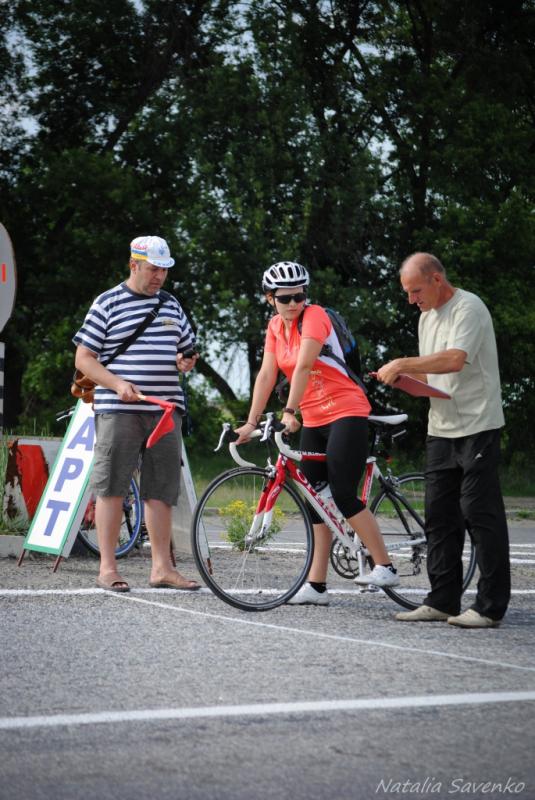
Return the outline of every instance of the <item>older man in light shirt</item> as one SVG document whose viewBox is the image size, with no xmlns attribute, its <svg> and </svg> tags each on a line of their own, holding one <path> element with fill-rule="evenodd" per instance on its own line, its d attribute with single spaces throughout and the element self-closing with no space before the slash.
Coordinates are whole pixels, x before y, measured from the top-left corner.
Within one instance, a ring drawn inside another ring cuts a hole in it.
<svg viewBox="0 0 535 800">
<path fill-rule="evenodd" d="M 426 449 L 426 535 L 428 542 L 427 564 L 431 588 L 422 606 L 413 611 L 397 613 L 396 618 L 403 621 L 444 621 L 463 628 L 496 627 L 505 614 L 510 596 L 509 546 L 507 525 L 498 474 L 500 430 L 504 424 L 496 342 L 490 313 L 480 298 L 451 284 L 440 261 L 432 254 L 417 252 L 403 262 L 400 272 L 401 283 L 410 303 L 417 305 L 422 313 L 419 320 L 419 356 L 395 359 L 379 369 L 377 378 L 391 385 L 402 372 L 424 380 L 432 375 L 432 384 L 451 395 L 451 400 L 431 398 Z M 466 524 L 475 543 L 480 576 L 475 601 L 464 613 L 460 613 L 462 586 L 462 554 Z"/>
</svg>

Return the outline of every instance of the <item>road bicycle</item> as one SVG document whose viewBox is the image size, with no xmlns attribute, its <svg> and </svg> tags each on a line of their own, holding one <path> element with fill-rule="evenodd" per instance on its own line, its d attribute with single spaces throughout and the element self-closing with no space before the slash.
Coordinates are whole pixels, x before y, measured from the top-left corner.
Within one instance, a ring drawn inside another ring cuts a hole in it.
<svg viewBox="0 0 535 800">
<path fill-rule="evenodd" d="M 191 541 L 196 565 L 205 582 L 221 600 L 244 611 L 266 611 L 286 603 L 299 589 L 305 580 L 313 557 L 314 539 L 309 507 L 314 508 L 333 533 L 331 563 L 338 574 L 346 578 L 364 575 L 374 566 L 370 555 L 334 503 L 328 485 L 318 491 L 308 481 L 297 465 L 307 460 L 326 461 L 326 454 L 292 450 L 284 440 L 282 426 L 272 413 L 251 435 L 268 444 L 267 464 L 261 467 L 242 458 L 234 442 L 237 438 L 228 423 L 224 424 L 218 448 L 227 441 L 231 456 L 240 466 L 223 472 L 210 483 L 198 501 L 193 515 Z M 399 586 L 382 590 L 399 605 L 411 609 L 419 606 L 429 589 L 426 565 L 427 546 L 424 531 L 424 475 L 416 473 L 395 477 L 389 468 L 384 476 L 377 463 L 377 452 L 382 441 L 400 437 L 407 415 L 371 416 L 368 421 L 373 432 L 371 453 L 367 461 L 361 498 L 368 506 L 374 479 L 378 480 L 381 487 L 369 506 L 378 521 L 391 560 L 397 568 L 401 581 Z M 470 537 L 466 535 L 463 565 L 463 591 L 468 586 L 476 567 L 475 550 Z M 276 461 L 272 463 L 269 446 L 274 442 L 278 451 Z"/>
<path fill-rule="evenodd" d="M 133 476 L 131 480 L 128 494 L 123 500 L 123 512 L 118 543 L 115 552 L 116 558 L 121 558 L 126 556 L 136 547 L 142 546 L 144 541 L 148 541 L 148 536 L 144 522 L 143 513 L 143 502 L 141 498 L 137 477 Z M 96 555 L 100 555 L 95 524 L 95 496 L 91 496 L 78 532 L 78 538 L 88 550 Z"/>
<path fill-rule="evenodd" d="M 148 541 L 148 536 L 144 522 L 144 514 L 143 503 L 140 494 L 137 469 L 131 480 L 128 493 L 123 500 L 123 512 L 118 543 L 115 553 L 116 558 L 126 557 L 135 547 L 143 546 L 144 541 Z M 95 555 L 100 556 L 95 524 L 95 497 L 91 494 L 78 533 L 78 538 L 86 548 Z M 57 414 L 56 420 L 60 421 L 70 417 L 74 412 L 74 406 Z"/>
</svg>

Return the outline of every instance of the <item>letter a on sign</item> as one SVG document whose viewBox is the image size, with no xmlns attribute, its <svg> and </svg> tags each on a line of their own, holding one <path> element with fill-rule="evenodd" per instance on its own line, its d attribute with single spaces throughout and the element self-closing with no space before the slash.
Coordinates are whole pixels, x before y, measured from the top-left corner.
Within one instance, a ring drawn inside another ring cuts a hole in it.
<svg viewBox="0 0 535 800">
<path fill-rule="evenodd" d="M 89 498 L 88 483 L 93 463 L 94 425 L 94 417 L 91 405 L 80 400 L 77 405 L 38 507 L 24 544 L 24 549 L 48 552 L 57 555 L 68 556 L 84 515 Z"/>
</svg>

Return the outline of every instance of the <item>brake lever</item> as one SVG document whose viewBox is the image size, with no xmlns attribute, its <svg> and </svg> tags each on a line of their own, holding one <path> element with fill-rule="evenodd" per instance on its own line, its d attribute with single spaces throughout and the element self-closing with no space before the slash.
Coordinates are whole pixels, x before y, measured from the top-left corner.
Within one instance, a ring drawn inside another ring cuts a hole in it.
<svg viewBox="0 0 535 800">
<path fill-rule="evenodd" d="M 260 426 L 263 430 L 262 435 L 259 440 L 262 442 L 267 442 L 269 441 L 273 424 L 274 414 L 273 412 L 269 412 L 266 414 L 266 418 L 265 422 L 262 422 Z"/>
<path fill-rule="evenodd" d="M 224 443 L 228 432 L 231 428 L 231 424 L 227 422 L 222 425 L 222 432 L 218 444 L 214 450 L 215 453 L 220 450 Z"/>
</svg>

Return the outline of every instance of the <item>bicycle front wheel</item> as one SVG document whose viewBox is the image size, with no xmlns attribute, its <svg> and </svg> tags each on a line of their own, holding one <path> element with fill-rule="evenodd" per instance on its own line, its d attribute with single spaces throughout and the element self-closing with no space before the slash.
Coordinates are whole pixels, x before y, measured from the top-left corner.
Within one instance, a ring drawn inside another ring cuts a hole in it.
<svg viewBox="0 0 535 800">
<path fill-rule="evenodd" d="M 128 494 L 123 500 L 123 513 L 118 543 L 115 553 L 116 558 L 121 558 L 127 555 L 136 545 L 140 534 L 143 514 L 142 503 L 137 482 L 132 478 Z M 87 549 L 96 555 L 100 555 L 95 524 L 94 507 L 95 501 L 92 497 L 79 530 L 78 536 Z"/>
<path fill-rule="evenodd" d="M 205 582 L 219 598 L 232 606 L 245 611 L 266 611 L 281 605 L 291 598 L 304 582 L 312 561 L 314 540 L 312 524 L 304 501 L 291 484 L 283 484 L 275 505 L 270 526 L 261 536 L 253 525 L 259 499 L 271 479 L 266 469 L 247 467 L 228 471 L 217 477 L 207 488 L 197 503 L 192 524 L 192 549 L 198 569 Z"/>
<path fill-rule="evenodd" d="M 425 476 L 414 472 L 397 478 L 394 486 L 380 492 L 374 499 L 371 505 L 371 511 L 375 516 L 384 539 L 387 551 L 398 572 L 401 584 L 395 588 L 384 588 L 385 593 L 404 608 L 413 609 L 421 605 L 430 590 L 430 586 L 427 569 L 427 544 L 424 533 Z M 463 553 L 463 591 L 465 591 L 473 576 L 476 566 L 476 558 L 475 549 L 468 533 L 466 532 Z"/>
</svg>

